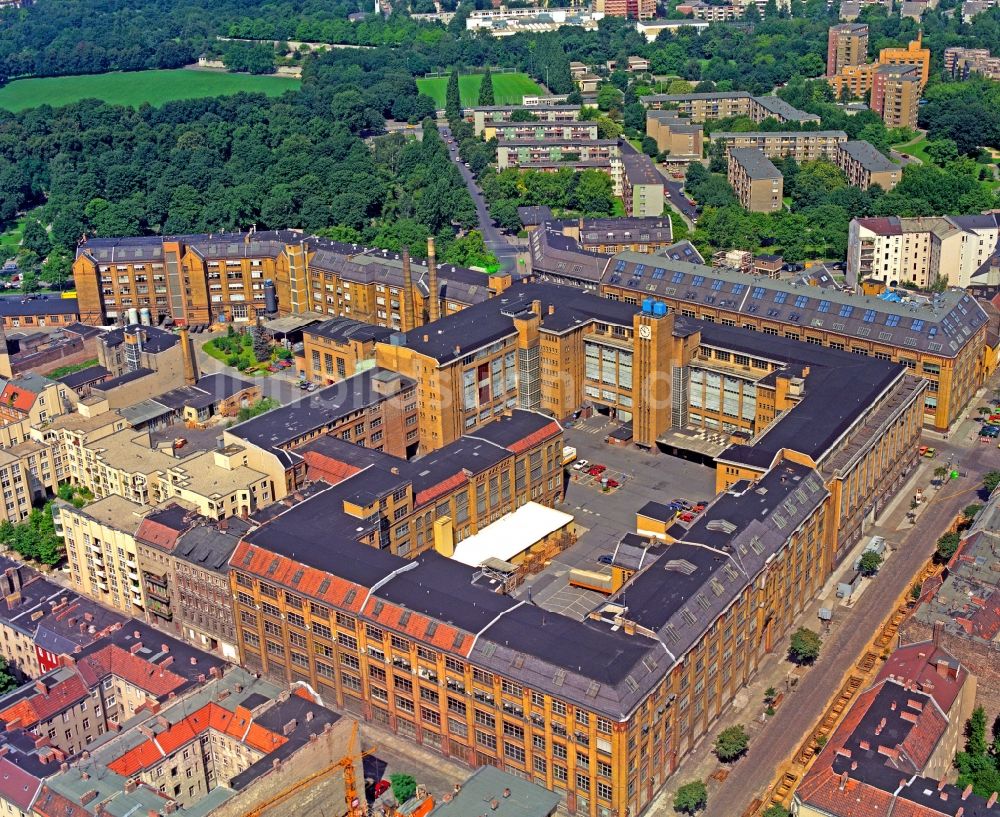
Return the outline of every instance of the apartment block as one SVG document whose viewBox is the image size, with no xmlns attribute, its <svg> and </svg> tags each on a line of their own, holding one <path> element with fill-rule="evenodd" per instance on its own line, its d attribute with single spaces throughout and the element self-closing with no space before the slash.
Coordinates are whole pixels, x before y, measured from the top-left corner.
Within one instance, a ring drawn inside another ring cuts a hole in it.
<svg viewBox="0 0 1000 817">
<path fill-rule="evenodd" d="M 92 239 L 78 248 L 73 272 L 85 322 L 135 324 L 142 318 L 153 325 L 169 318 L 179 325 L 225 322 L 246 323 L 275 309 L 280 316 L 313 311 L 332 316 L 344 316 L 391 328 L 402 328 L 403 308 L 411 303 L 418 320 L 433 309 L 453 311 L 489 297 L 509 283 L 509 276 L 493 276 L 449 265 L 432 271 L 433 259 L 412 265 L 412 277 L 407 281 L 399 254 L 336 242 L 292 230 L 279 231 L 187 236 L 183 241 L 143 238 Z M 433 298 L 430 294 L 431 277 L 436 288 Z"/>
<path fill-rule="evenodd" d="M 581 140 L 596 140 L 598 136 L 598 123 L 577 121 L 559 122 L 537 121 L 539 122 L 510 122 L 485 124 L 482 136 L 487 140 L 495 138 L 499 141 L 505 141 L 531 139 L 538 140 L 542 139 L 549 140 L 553 139 L 570 141 Z"/>
<path fill-rule="evenodd" d="M 860 65 L 849 65 L 842 67 L 836 75 L 826 78 L 833 90 L 835 99 L 842 101 L 865 98 L 869 96 L 874 82 L 875 73 L 878 67 L 878 62 Z"/>
<path fill-rule="evenodd" d="M 768 159 L 790 156 L 801 162 L 823 159 L 834 161 L 840 145 L 847 141 L 847 134 L 842 131 L 801 131 L 799 132 L 716 132 L 711 135 L 712 141 L 721 143 L 728 152 L 733 148 L 744 149 L 760 149 Z"/>
<path fill-rule="evenodd" d="M 647 112 L 646 127 L 646 134 L 656 140 L 658 151 L 667 153 L 670 157 L 681 158 L 700 158 L 703 154 L 703 143 L 704 139 L 703 128 L 671 110 L 651 110 Z"/>
<path fill-rule="evenodd" d="M 616 195 L 621 195 L 623 179 L 621 149 L 617 140 L 604 140 L 524 139 L 497 142 L 497 166 L 499 170 L 514 168 L 553 172 L 565 168 L 576 170 L 597 169 L 609 173 L 612 179 Z"/>
<path fill-rule="evenodd" d="M 623 201 L 627 216 L 639 218 L 655 217 L 663 215 L 665 205 L 664 180 L 651 160 L 645 154 L 627 153 L 622 156 L 623 176 Z"/>
<path fill-rule="evenodd" d="M 844 172 L 850 185 L 866 190 L 876 184 L 886 191 L 891 190 L 901 180 L 902 168 L 887 158 L 871 144 L 862 140 L 852 140 L 839 143 L 837 148 L 836 163 Z"/>
<path fill-rule="evenodd" d="M 922 46 L 922 32 L 918 31 L 917 39 L 910 42 L 905 48 L 885 48 L 880 50 L 878 64 L 882 66 L 911 66 L 916 68 L 919 79 L 919 86 L 921 90 L 926 86 L 929 76 L 931 56 L 930 50 Z"/>
<path fill-rule="evenodd" d="M 899 629 L 902 642 L 933 642 L 953 656 L 977 679 L 976 698 L 987 711 L 996 711 L 1000 702 L 1000 626 L 992 612 L 1000 599 L 1000 572 L 996 568 L 995 558 L 1000 542 L 995 526 L 1000 519 L 1000 494 L 995 492 L 977 516 L 972 527 L 962 534 L 961 544 L 943 574 L 924 583 L 918 604 Z"/>
<path fill-rule="evenodd" d="M 753 212 L 773 212 L 783 208 L 783 178 L 781 173 L 759 148 L 751 148 L 733 147 L 728 150 L 728 168 L 727 177 L 740 203 L 744 208 Z"/>
<path fill-rule="evenodd" d="M 845 817 L 855 813 L 859 801 L 885 813 L 903 813 L 917 817 L 938 817 L 943 814 L 982 817 L 995 813 L 996 792 L 987 799 L 946 781 L 953 773 L 954 756 L 962 745 L 964 724 L 971 712 L 976 698 L 976 680 L 961 663 L 932 641 L 902 646 L 890 655 L 873 685 L 859 695 L 793 794 L 793 810 L 802 817 Z"/>
<path fill-rule="evenodd" d="M 945 69 L 953 78 L 965 80 L 975 75 L 994 80 L 1000 79 L 1000 57 L 993 57 L 988 49 L 979 49 L 954 47 L 944 49 L 944 61 Z"/>
<path fill-rule="evenodd" d="M 820 122 L 820 116 L 797 110 L 777 96 L 753 96 L 744 91 L 718 91 L 677 95 L 657 94 L 640 97 L 640 102 L 650 110 L 673 109 L 679 115 L 697 123 L 736 116 L 746 116 L 757 122 L 774 117 L 779 123 L 794 122 Z"/>
<path fill-rule="evenodd" d="M 306 479 L 306 464 L 296 449 L 309 441 L 330 433 L 370 449 L 408 458 L 417 452 L 420 441 L 415 380 L 381 368 L 372 368 L 312 393 L 308 396 L 226 429 L 223 434 L 225 443 L 244 452 L 250 467 L 268 475 L 274 500 L 282 499 L 303 486 Z"/>
<path fill-rule="evenodd" d="M 871 97 L 871 108 L 882 116 L 887 128 L 903 127 L 916 130 L 918 114 L 922 86 L 918 67 L 906 65 L 885 65 L 879 67 L 875 73 Z"/>
<path fill-rule="evenodd" d="M 840 73 L 841 69 L 847 66 L 861 65 L 867 62 L 869 31 L 867 24 L 855 23 L 844 23 L 830 27 L 828 34 L 827 76 L 834 76 Z"/>
<path fill-rule="evenodd" d="M 1000 221 L 995 214 L 912 218 L 889 217 L 853 219 L 849 229 L 847 272 L 848 281 L 854 286 L 867 279 L 879 281 L 893 287 L 908 283 L 924 289 L 943 279 L 950 285 L 964 288 L 969 286 L 973 275 L 994 253 L 1000 240 Z"/>
<path fill-rule="evenodd" d="M 190 508 L 175 502 L 171 502 L 144 515 L 135 534 L 136 549 L 145 602 L 145 619 L 160 629 L 166 629 L 199 648 L 234 662 L 238 657 L 226 565 L 241 536 L 251 528 L 250 523 L 237 516 L 216 520 L 207 519 Z"/>
<path fill-rule="evenodd" d="M 638 20 L 650 20 L 656 17 L 656 5 L 655 0 L 596 0 L 594 8 L 596 12 L 617 17 L 625 17 Z"/>
<path fill-rule="evenodd" d="M 290 801 L 280 797 L 269 810 L 282 816 L 317 803 L 347 802 L 344 773 L 325 774 L 334 758 L 351 757 L 355 780 L 363 781 L 356 723 L 325 708 L 304 688 L 293 693 L 239 669 L 232 669 L 156 711 L 143 712 L 121 732 L 109 732 L 90 745 L 89 756 L 61 769 L 58 763 L 46 776 L 34 810 L 42 817 L 81 817 L 88 814 L 211 814 L 215 817 L 240 817 L 288 790 L 299 794 Z"/>
<path fill-rule="evenodd" d="M 466 109 L 465 114 L 467 119 L 472 122 L 476 136 L 482 135 L 486 127 L 502 123 L 509 123 L 518 111 L 529 113 L 536 118 L 531 122 L 556 123 L 564 123 L 571 124 L 577 122 L 581 106 L 565 104 L 556 105 L 546 104 L 529 106 L 523 105 L 489 106 Z"/>
<path fill-rule="evenodd" d="M 734 3 L 723 5 L 715 5 L 701 2 L 681 3 L 676 10 L 681 13 L 689 15 L 694 19 L 712 22 L 727 22 L 742 19 L 746 9 L 741 5 Z"/>
<path fill-rule="evenodd" d="M 296 362 L 297 367 L 307 381 L 327 385 L 357 374 L 363 367 L 371 365 L 374 360 L 376 343 L 387 340 L 392 333 L 389 329 L 346 318 L 333 318 L 308 326 L 303 331 L 303 352 Z"/>
</svg>

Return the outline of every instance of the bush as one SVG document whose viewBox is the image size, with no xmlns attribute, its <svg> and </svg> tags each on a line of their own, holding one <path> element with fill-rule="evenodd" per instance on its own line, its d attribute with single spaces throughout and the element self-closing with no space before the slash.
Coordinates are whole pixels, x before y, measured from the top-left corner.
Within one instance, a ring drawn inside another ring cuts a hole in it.
<svg viewBox="0 0 1000 817">
<path fill-rule="evenodd" d="M 735 725 L 724 730 L 718 735 L 715 742 L 714 751 L 719 760 L 723 762 L 731 762 L 736 760 L 748 751 L 749 737 L 743 725 Z"/>
<path fill-rule="evenodd" d="M 693 815 L 707 806 L 707 789 L 704 783 L 700 781 L 692 781 L 681 786 L 675 796 L 673 806 L 675 811 L 685 814 Z"/>
<path fill-rule="evenodd" d="M 389 779 L 395 799 L 401 804 L 413 797 L 416 791 L 416 781 L 412 775 L 399 773 L 390 775 Z"/>
<path fill-rule="evenodd" d="M 796 664 L 805 665 L 813 663 L 819 655 L 822 641 L 819 635 L 810 629 L 804 627 L 798 629 L 791 637 L 789 652 L 789 659 Z"/>
<path fill-rule="evenodd" d="M 870 577 L 877 574 L 882 564 L 883 560 L 881 556 L 874 551 L 869 550 L 863 553 L 859 562 L 859 571 L 863 576 Z"/>
<path fill-rule="evenodd" d="M 991 495 L 1000 483 L 1000 471 L 992 470 L 984 475 L 983 482 L 985 488 Z"/>
<path fill-rule="evenodd" d="M 960 544 L 960 537 L 958 533 L 953 532 L 949 532 L 940 537 L 937 543 L 935 554 L 935 560 L 940 563 L 944 563 L 950 560 L 954 555 Z"/>
<path fill-rule="evenodd" d="M 776 804 L 766 809 L 763 814 L 763 817 L 790 817 L 790 812 L 781 806 Z"/>
</svg>

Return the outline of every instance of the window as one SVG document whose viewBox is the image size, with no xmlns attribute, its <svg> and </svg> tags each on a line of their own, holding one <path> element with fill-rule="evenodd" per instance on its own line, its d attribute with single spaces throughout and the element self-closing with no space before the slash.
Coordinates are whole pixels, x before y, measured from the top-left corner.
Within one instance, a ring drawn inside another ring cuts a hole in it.
<svg viewBox="0 0 1000 817">
<path fill-rule="evenodd" d="M 598 781 L 597 784 L 597 796 L 604 800 L 611 801 L 613 791 L 611 785 Z"/>
<path fill-rule="evenodd" d="M 758 300 L 763 299 L 765 295 L 765 289 L 759 286 L 754 288 L 751 294 L 751 298 Z"/>
<path fill-rule="evenodd" d="M 787 301 L 788 293 L 779 291 L 774 294 L 773 300 L 775 304 L 783 304 Z"/>
<path fill-rule="evenodd" d="M 497 739 L 494 734 L 485 732 L 477 729 L 475 733 L 476 743 L 479 745 L 495 751 L 497 747 Z"/>
<path fill-rule="evenodd" d="M 849 317 L 853 314 L 854 307 L 849 305 L 842 305 L 839 311 L 839 316 L 845 318 Z"/>
<path fill-rule="evenodd" d="M 522 687 L 506 679 L 501 679 L 501 687 L 503 692 L 509 695 L 517 697 L 521 697 L 523 693 Z"/>
<path fill-rule="evenodd" d="M 567 711 L 566 704 L 562 702 L 557 700 L 552 700 L 552 712 L 553 714 L 565 716 Z"/>
<path fill-rule="evenodd" d="M 506 741 L 504 743 L 504 756 L 509 759 L 521 764 L 524 764 L 526 760 L 526 754 L 524 748 Z"/>
<path fill-rule="evenodd" d="M 873 323 L 875 320 L 877 314 L 876 310 L 869 309 L 864 312 L 863 321 L 867 323 Z"/>
<path fill-rule="evenodd" d="M 829 313 L 831 306 L 831 302 L 827 300 L 820 300 L 817 311 L 821 313 Z"/>
<path fill-rule="evenodd" d="M 808 296 L 800 295 L 795 298 L 794 305 L 797 308 L 801 309 L 806 307 L 809 300 Z"/>
<path fill-rule="evenodd" d="M 577 773 L 576 778 L 577 790 L 582 791 L 589 792 L 590 788 L 590 780 L 589 775 L 582 773 Z"/>
<path fill-rule="evenodd" d="M 894 327 L 898 326 L 901 317 L 897 315 L 890 314 L 886 316 L 885 326 L 890 327 Z"/>
</svg>

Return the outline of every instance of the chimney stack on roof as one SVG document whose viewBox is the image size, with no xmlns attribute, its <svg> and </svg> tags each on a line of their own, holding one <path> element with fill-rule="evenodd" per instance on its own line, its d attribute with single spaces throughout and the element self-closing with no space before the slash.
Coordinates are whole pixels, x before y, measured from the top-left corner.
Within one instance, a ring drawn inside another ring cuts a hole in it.
<svg viewBox="0 0 1000 817">
<path fill-rule="evenodd" d="M 403 290 L 404 322 L 403 331 L 411 331 L 415 326 L 415 308 L 414 310 L 415 299 L 409 250 L 408 246 L 403 246 L 402 251 Z"/>
<path fill-rule="evenodd" d="M 428 313 L 430 323 L 438 320 L 440 316 L 440 292 L 438 282 L 434 236 L 429 236 L 427 240 L 428 264 L 428 292 L 429 304 Z"/>
</svg>

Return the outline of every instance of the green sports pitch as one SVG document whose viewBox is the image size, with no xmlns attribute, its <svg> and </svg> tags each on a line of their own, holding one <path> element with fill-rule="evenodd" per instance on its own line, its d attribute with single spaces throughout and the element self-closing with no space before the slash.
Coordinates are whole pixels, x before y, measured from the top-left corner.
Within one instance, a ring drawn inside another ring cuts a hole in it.
<svg viewBox="0 0 1000 817">
<path fill-rule="evenodd" d="M 520 104 L 524 95 L 541 94 L 542 90 L 530 77 L 523 73 L 492 74 L 494 94 L 496 104 Z M 420 78 L 416 80 L 419 92 L 431 96 L 439 109 L 444 109 L 449 76 Z M 477 106 L 479 91 L 482 80 L 482 74 L 460 74 L 459 79 L 461 102 L 463 106 Z"/>
<path fill-rule="evenodd" d="M 0 89 L 0 108 L 17 111 L 46 104 L 56 107 L 73 103 L 82 99 L 95 98 L 111 103 L 136 107 L 144 103 L 156 106 L 176 100 L 230 95 L 244 91 L 262 93 L 271 96 L 277 96 L 288 90 L 297 90 L 301 83 L 298 79 L 273 76 L 261 76 L 189 69 L 176 69 L 24 79 L 12 81 Z"/>
</svg>

